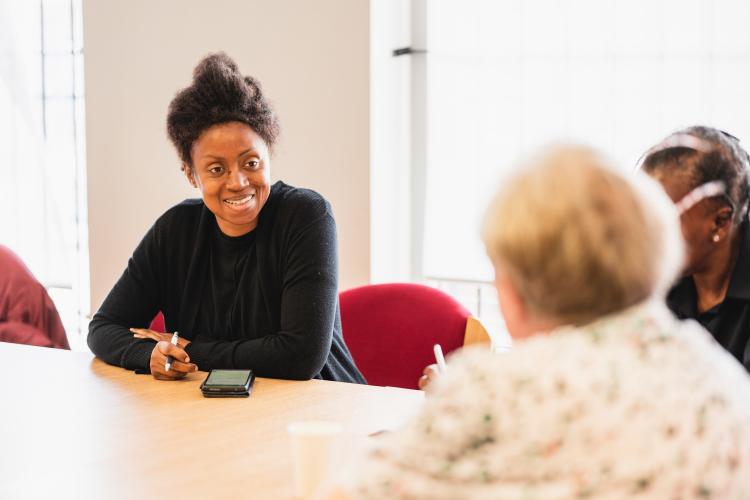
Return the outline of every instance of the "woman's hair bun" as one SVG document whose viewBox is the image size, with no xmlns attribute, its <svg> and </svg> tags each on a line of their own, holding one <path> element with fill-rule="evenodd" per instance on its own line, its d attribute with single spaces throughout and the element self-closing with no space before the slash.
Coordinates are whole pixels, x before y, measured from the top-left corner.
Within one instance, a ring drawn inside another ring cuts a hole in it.
<svg viewBox="0 0 750 500">
<path fill-rule="evenodd" d="M 205 56 L 196 66 L 193 71 L 193 80 L 191 85 L 178 92 L 170 104 L 167 119 L 167 132 L 182 161 L 192 169 L 192 148 L 194 143 L 205 130 L 216 124 L 235 121 L 247 124 L 263 139 L 272 154 L 280 134 L 280 128 L 275 111 L 264 94 L 259 81 L 250 76 L 243 76 L 236 62 L 223 51 Z"/>
<path fill-rule="evenodd" d="M 227 74 L 240 75 L 239 69 L 235 61 L 230 58 L 225 52 L 218 52 L 216 53 L 210 54 L 202 59 L 194 69 L 193 74 L 193 79 L 196 81 L 200 80 L 203 75 L 211 74 L 221 70 Z"/>
</svg>

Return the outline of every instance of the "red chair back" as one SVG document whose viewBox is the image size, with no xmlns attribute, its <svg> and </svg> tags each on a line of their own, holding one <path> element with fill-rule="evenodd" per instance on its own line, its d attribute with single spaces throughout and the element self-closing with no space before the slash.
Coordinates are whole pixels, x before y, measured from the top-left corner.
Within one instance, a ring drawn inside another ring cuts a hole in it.
<svg viewBox="0 0 750 500">
<path fill-rule="evenodd" d="M 150 329 L 160 333 L 165 333 L 165 325 L 164 318 L 162 312 L 159 312 L 152 322 L 149 328 Z"/>
<path fill-rule="evenodd" d="M 418 380 L 427 365 L 435 363 L 433 344 L 440 344 L 445 355 L 463 345 L 469 311 L 454 299 L 442 291 L 423 285 L 403 283 L 363 286 L 340 293 L 340 306 L 343 336 L 357 366 L 369 384 L 414 389 L 418 389 Z"/>
</svg>

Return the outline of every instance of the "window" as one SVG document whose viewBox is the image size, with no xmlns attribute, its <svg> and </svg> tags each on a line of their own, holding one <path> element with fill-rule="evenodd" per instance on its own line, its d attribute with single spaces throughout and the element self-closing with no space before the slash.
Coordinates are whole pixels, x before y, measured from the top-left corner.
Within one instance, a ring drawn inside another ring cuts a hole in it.
<svg viewBox="0 0 750 500">
<path fill-rule="evenodd" d="M 0 0 L 0 158 L 0 209 L 4 215 L 0 220 L 0 241 L 18 253 L 35 275 L 47 288 L 57 307 L 73 349 L 84 349 L 89 310 L 88 244 L 87 231 L 84 108 L 81 0 L 42 0 L 38 2 L 19 2 Z"/>
<path fill-rule="evenodd" d="M 427 4 L 427 193 L 425 217 L 424 274 L 429 277 L 486 281 L 492 279 L 492 270 L 478 235 L 482 213 L 500 183 L 518 161 L 545 144 L 559 140 L 583 142 L 605 150 L 627 168 L 632 168 L 645 150 L 676 129 L 695 124 L 712 125 L 750 142 L 750 95 L 745 88 L 750 80 L 750 4 L 742 0 L 527 0 L 520 2 L 486 0 L 430 0 Z"/>
<path fill-rule="evenodd" d="M 750 143 L 750 94 L 745 90 L 750 77 L 750 3 L 743 0 L 384 0 L 372 3 L 371 129 L 372 133 L 372 281 L 419 281 L 436 286 L 455 296 L 502 337 L 502 320 L 491 299 L 493 272 L 479 235 L 482 213 L 504 179 L 523 158 L 553 141 L 574 141 L 598 147 L 616 158 L 627 169 L 634 167 L 641 154 L 676 129 L 695 124 L 713 125 Z M 394 56 L 392 50 L 406 47 L 428 52 Z"/>
</svg>

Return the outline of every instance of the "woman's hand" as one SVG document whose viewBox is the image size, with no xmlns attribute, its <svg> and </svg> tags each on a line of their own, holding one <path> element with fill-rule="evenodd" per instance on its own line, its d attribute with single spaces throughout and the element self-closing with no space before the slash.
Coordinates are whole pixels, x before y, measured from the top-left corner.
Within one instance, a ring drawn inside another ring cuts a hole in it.
<svg viewBox="0 0 750 500">
<path fill-rule="evenodd" d="M 197 371 L 198 369 L 197 365 L 191 363 L 188 355 L 181 346 L 172 344 L 166 341 L 159 341 L 155 346 L 151 354 L 150 365 L 151 373 L 154 378 L 158 380 L 177 380 L 182 378 L 189 373 Z M 165 370 L 165 366 L 168 355 L 172 355 L 173 359 L 169 371 Z"/>
<path fill-rule="evenodd" d="M 418 384 L 419 388 L 426 391 L 440 376 L 439 369 L 437 364 L 431 364 L 424 369 L 423 376 L 419 378 Z"/>
<path fill-rule="evenodd" d="M 130 331 L 134 333 L 134 338 L 150 338 L 158 342 L 165 341 L 170 343 L 173 335 L 164 333 L 157 332 L 149 329 L 131 328 Z M 178 345 L 184 349 L 190 342 L 185 339 L 178 337 Z"/>
<path fill-rule="evenodd" d="M 184 351 L 184 347 L 191 342 L 178 337 L 178 345 L 171 344 L 172 334 L 164 334 L 148 329 L 131 328 L 135 338 L 149 338 L 158 341 L 152 352 L 150 362 L 151 375 L 158 380 L 176 380 L 182 378 L 188 373 L 198 371 L 197 365 L 190 363 L 188 354 Z M 169 371 L 165 370 L 166 359 L 168 355 L 172 355 L 173 359 Z"/>
</svg>

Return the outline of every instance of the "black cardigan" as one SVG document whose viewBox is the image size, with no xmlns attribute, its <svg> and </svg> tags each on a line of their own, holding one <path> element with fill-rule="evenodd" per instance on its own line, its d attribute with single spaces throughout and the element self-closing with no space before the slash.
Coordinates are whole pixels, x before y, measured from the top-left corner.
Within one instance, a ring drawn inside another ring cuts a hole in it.
<svg viewBox="0 0 750 500">
<path fill-rule="evenodd" d="M 88 344 L 94 354 L 109 364 L 149 373 L 149 361 L 155 342 L 149 339 L 134 339 L 129 327 L 147 327 L 160 310 L 164 314 L 166 332 L 179 331 L 181 337 L 191 341 L 186 348 L 192 362 L 205 372 L 215 368 L 245 368 L 262 377 L 301 380 L 313 378 L 359 383 L 367 383 L 357 369 L 343 340 L 338 303 L 338 268 L 336 228 L 330 204 L 315 191 L 295 188 L 278 181 L 273 185 L 268 199 L 260 212 L 256 233 L 257 271 L 262 291 L 265 310 L 242 311 L 247 314 L 266 314 L 273 331 L 246 333 L 243 338 L 230 341 L 212 339 L 195 330 L 195 322 L 207 273 L 211 233 L 215 217 L 200 200 L 187 200 L 170 209 L 156 221 L 137 247 L 124 272 L 90 323 Z"/>
</svg>

